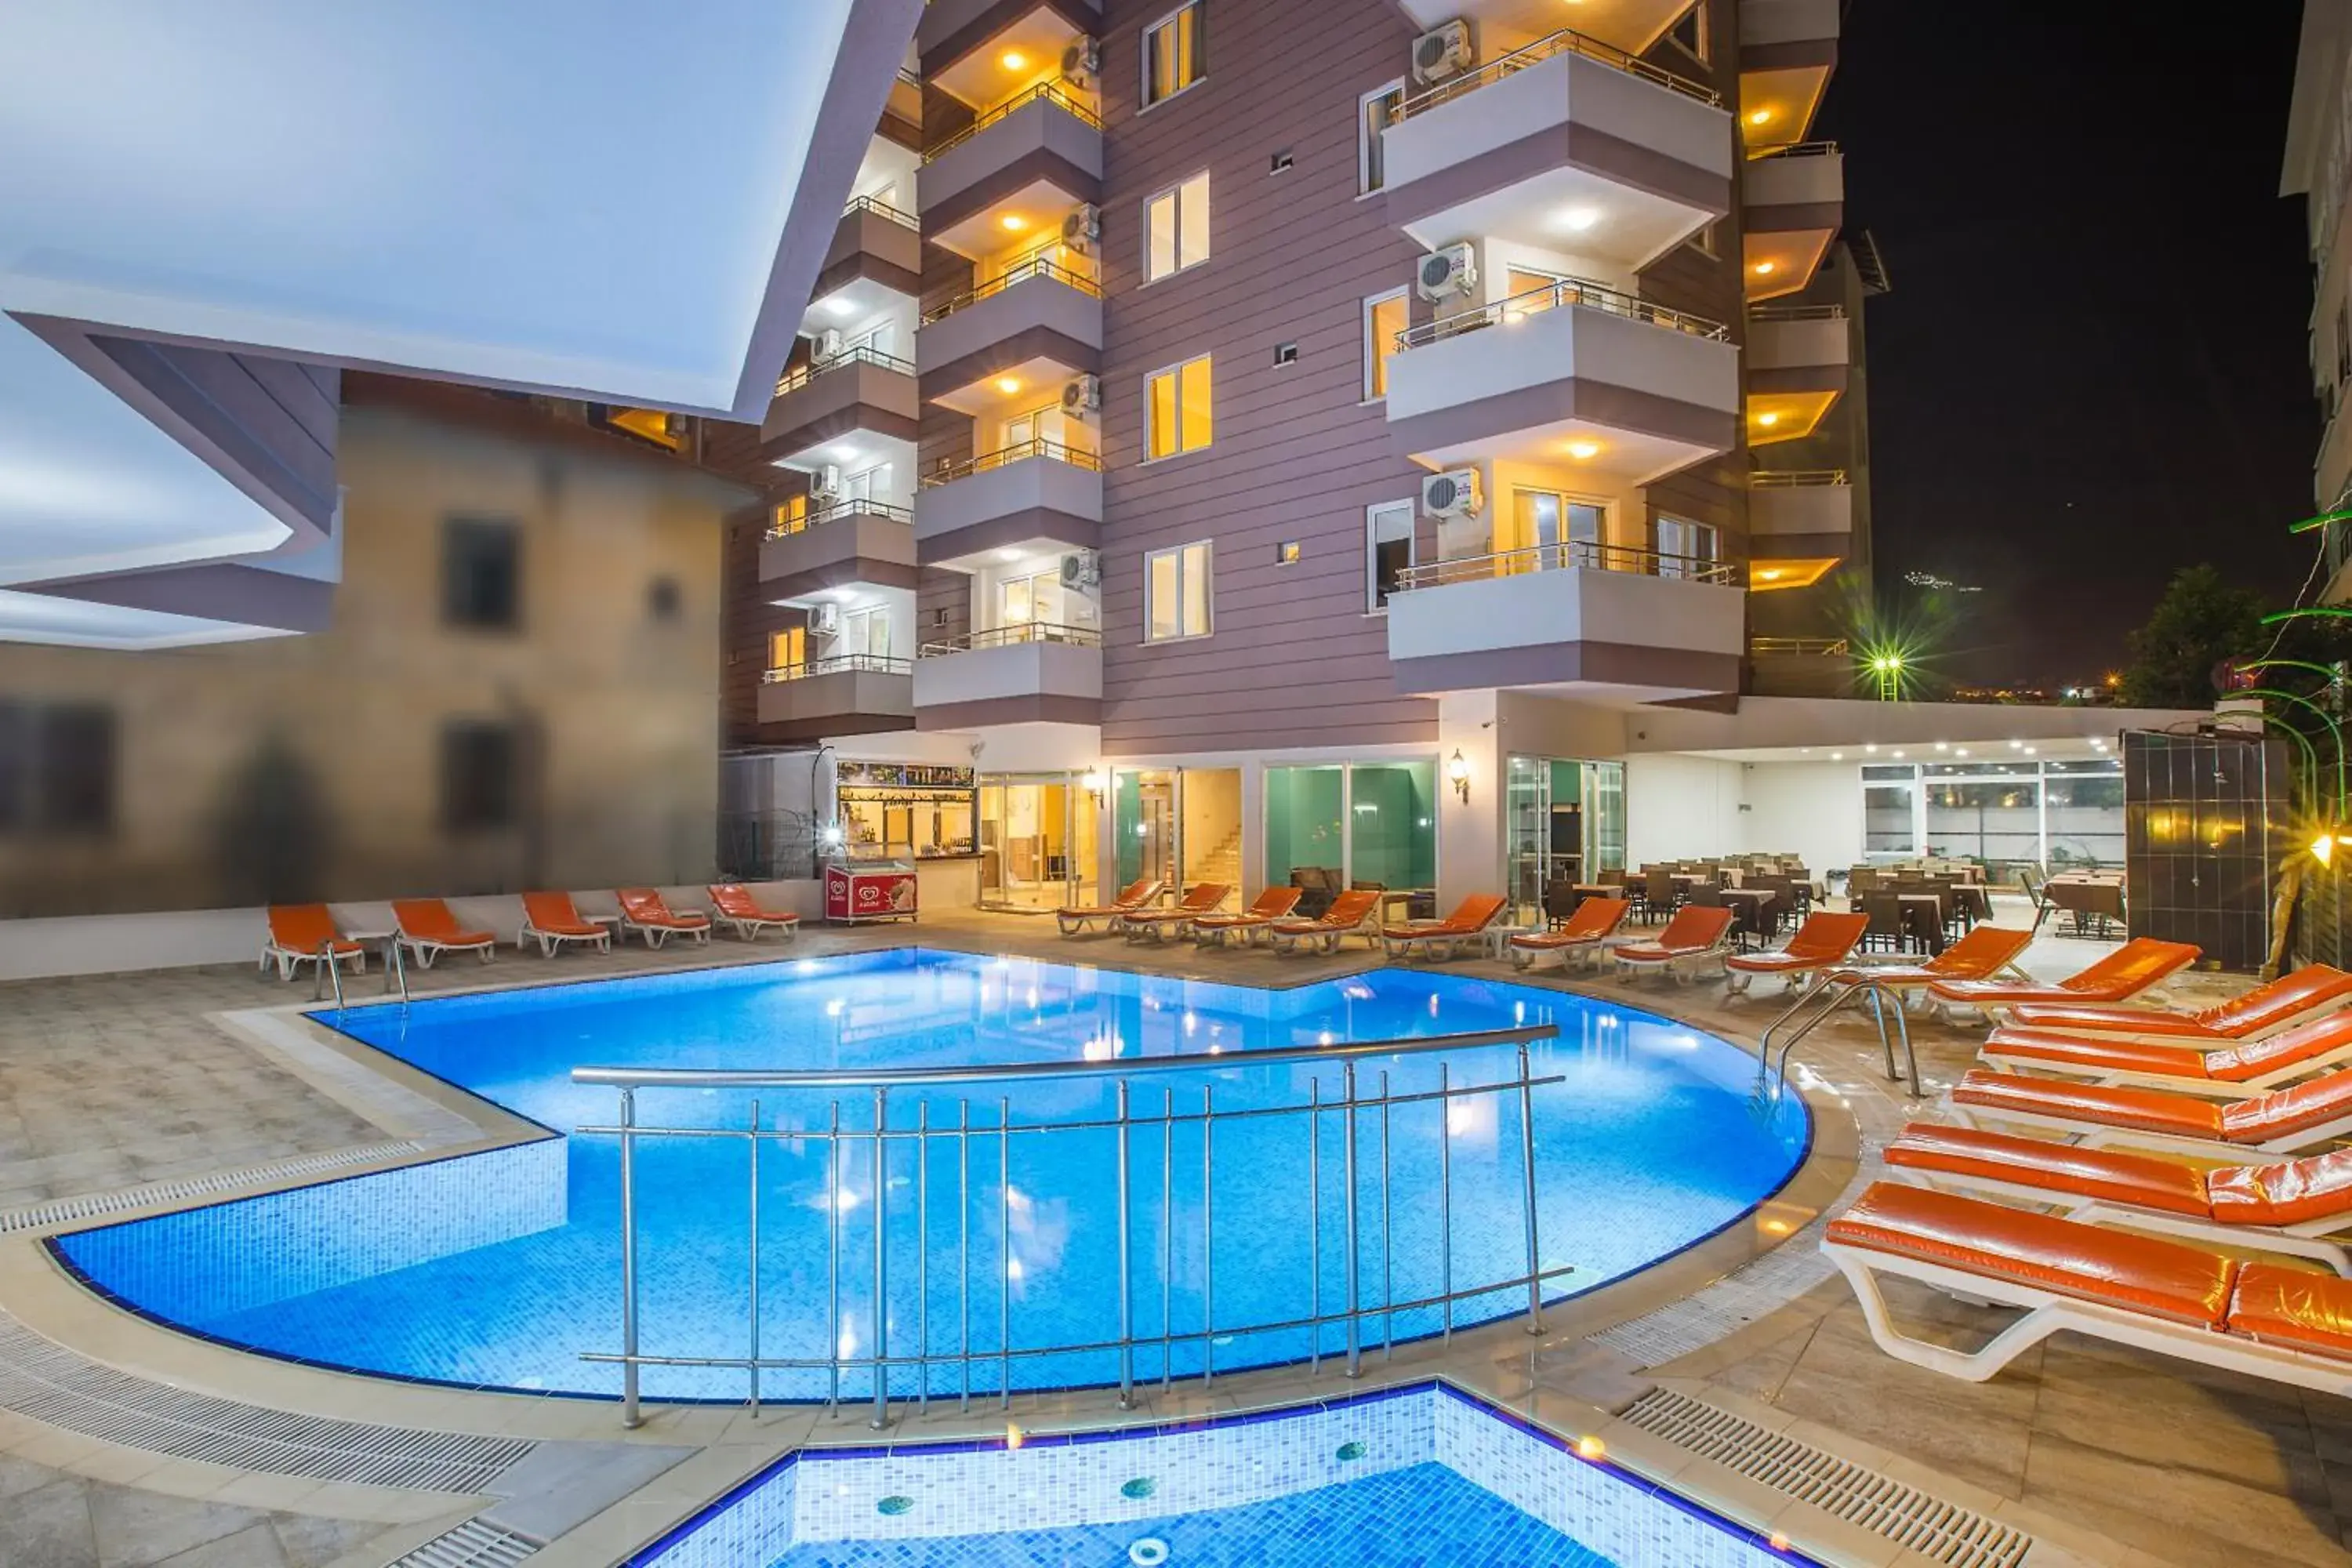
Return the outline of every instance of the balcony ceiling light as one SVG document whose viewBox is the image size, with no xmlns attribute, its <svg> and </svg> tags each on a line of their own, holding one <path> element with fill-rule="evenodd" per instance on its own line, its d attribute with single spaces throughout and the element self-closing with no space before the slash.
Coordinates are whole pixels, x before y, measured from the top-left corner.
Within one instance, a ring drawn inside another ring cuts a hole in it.
<svg viewBox="0 0 2352 1568">
<path fill-rule="evenodd" d="M 1776 263 L 1769 259 L 1756 263 L 1752 269 L 1758 276 L 1769 276 L 1776 270 Z"/>
<path fill-rule="evenodd" d="M 1780 416 L 1777 413 L 1768 411 L 1757 415 L 1757 423 L 1760 426 L 1766 427 L 1773 426 L 1779 422 Z"/>
<path fill-rule="evenodd" d="M 1773 110 L 1769 108 L 1759 108 L 1750 112 L 1748 117 L 1748 124 L 1761 126 L 1769 122 L 1773 117 Z"/>
<path fill-rule="evenodd" d="M 1000 58 L 1000 62 L 1003 68 L 1009 71 L 1018 71 L 1024 69 L 1029 63 L 1027 57 L 1017 50 L 1007 50 Z"/>
<path fill-rule="evenodd" d="M 1021 390 L 1023 384 L 1017 377 L 1005 376 L 998 378 L 995 384 L 997 390 L 1003 395 L 1010 395 L 1016 394 Z"/>
<path fill-rule="evenodd" d="M 1763 582 L 1771 582 L 1778 581 L 1783 574 L 1779 568 L 1763 568 L 1755 573 L 1758 580 Z"/>
<path fill-rule="evenodd" d="M 1844 755 L 1843 752 L 1832 752 L 1830 758 L 1834 762 L 1843 762 Z"/>
<path fill-rule="evenodd" d="M 1585 439 L 1569 441 L 1566 450 L 1571 458 L 1580 461 L 1591 459 L 1602 449 L 1598 442 Z"/>
<path fill-rule="evenodd" d="M 1559 222 L 1563 228 L 1572 232 L 1583 232 L 1591 229 L 1600 222 L 1601 215 L 1598 210 L 1588 206 L 1579 206 L 1568 209 L 1559 216 Z"/>
<path fill-rule="evenodd" d="M 1877 752 L 1878 748 L 1875 743 L 1866 743 L 1864 749 L 1866 753 L 1874 754 Z"/>
<path fill-rule="evenodd" d="M 1005 547 L 996 551 L 997 559 L 1003 562 L 1015 562 L 1022 559 L 1024 552 L 1020 548 Z"/>
<path fill-rule="evenodd" d="M 1009 213 L 1003 216 L 1000 220 L 1001 226 L 1010 232 L 1019 232 L 1027 228 L 1030 225 L 1026 218 L 1017 214 Z"/>
<path fill-rule="evenodd" d="M 837 463 L 847 463 L 856 461 L 861 455 L 859 449 L 850 446 L 843 445 L 832 448 L 829 455 L 832 460 Z"/>
<path fill-rule="evenodd" d="M 835 292 L 818 301 L 819 308 L 830 315 L 839 319 L 845 319 L 856 314 L 857 310 L 856 302 L 845 292 Z"/>
</svg>

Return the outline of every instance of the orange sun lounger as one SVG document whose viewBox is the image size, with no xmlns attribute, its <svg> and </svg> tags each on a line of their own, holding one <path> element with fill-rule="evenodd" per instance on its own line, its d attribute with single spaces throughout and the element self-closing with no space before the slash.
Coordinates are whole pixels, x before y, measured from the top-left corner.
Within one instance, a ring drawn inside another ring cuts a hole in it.
<svg viewBox="0 0 2352 1568">
<path fill-rule="evenodd" d="M 2175 1150 L 2203 1159 L 2231 1160 L 2245 1151 L 2289 1154 L 2315 1152 L 2352 1133 L 2352 1068 L 2344 1068 L 2240 1100 L 2219 1100 L 2206 1096 L 1971 1070 L 1953 1088 L 1946 1110 L 1961 1125 L 1996 1130 L 2020 1126 L 2054 1131 L 2086 1147 L 2125 1146 Z"/>
<path fill-rule="evenodd" d="M 1892 990 L 1906 998 L 1941 982 L 1991 980 L 2006 972 L 2022 981 L 2026 976 L 2016 962 L 2032 942 L 2033 931 L 1980 924 L 1922 964 L 1862 965 L 1837 971 L 1827 977 L 1832 984 L 1848 986 L 1873 984 Z"/>
<path fill-rule="evenodd" d="M 2247 1262 L 2161 1237 L 2140 1236 L 1920 1188 L 1881 1182 L 1829 1225 L 1822 1248 L 1851 1283 L 1879 1348 L 1907 1363 L 1976 1383 L 1993 1377 L 2022 1352 L 2061 1331 L 2070 1331 L 2210 1365 L 2340 1394 L 2352 1391 L 2352 1280 L 2281 1264 Z M 2024 1314 L 1973 1352 L 1906 1335 L 1894 1323 L 1879 1283 L 1883 1276 L 1910 1279 L 1951 1293 L 2024 1310 Z"/>
<path fill-rule="evenodd" d="M 1129 882 L 1108 905 L 1064 907 L 1055 912 L 1061 936 L 1067 937 L 1081 933 L 1091 925 L 1113 926 L 1125 914 L 1146 907 L 1158 898 L 1166 884 L 1159 879 L 1144 878 Z"/>
<path fill-rule="evenodd" d="M 1934 1003 L 1950 1012 L 1970 1009 L 1992 1015 L 2022 1004 L 2121 1003 L 2144 993 L 2197 960 L 2201 951 L 2197 945 L 2141 937 L 2131 939 L 2113 952 L 2074 975 L 2053 983 L 1938 980 L 1927 987 Z"/>
<path fill-rule="evenodd" d="M 1380 938 L 1384 952 L 1391 957 L 1408 956 L 1417 951 L 1433 951 L 1442 947 L 1445 957 L 1456 956 L 1463 942 L 1477 939 L 1506 910 L 1508 900 L 1498 895 L 1472 895 L 1462 900 L 1454 911 L 1442 920 L 1381 926 Z"/>
<path fill-rule="evenodd" d="M 617 889 L 615 896 L 621 910 L 623 931 L 636 931 L 649 948 L 658 948 L 671 934 L 690 936 L 698 942 L 708 943 L 711 927 L 710 917 L 698 910 L 672 911 L 659 890 L 649 888 Z"/>
<path fill-rule="evenodd" d="M 1213 912 L 1232 891 L 1228 885 L 1203 882 L 1188 888 L 1174 907 L 1163 910 L 1139 909 L 1123 913 L 1116 923 L 1118 931 L 1130 941 L 1149 936 L 1154 940 L 1188 935 L 1194 919 Z"/>
<path fill-rule="evenodd" d="M 709 884 L 707 889 L 719 923 L 730 929 L 738 938 L 747 941 L 756 940 L 764 930 L 781 930 L 788 938 L 795 934 L 801 919 L 798 913 L 772 910 L 761 905 L 747 888 L 739 883 Z"/>
<path fill-rule="evenodd" d="M 1305 890 L 1294 885 L 1276 885 L 1265 888 L 1245 911 L 1234 914 L 1207 914 L 1194 918 L 1191 923 L 1192 933 L 1200 945 L 1223 944 L 1228 936 L 1238 933 L 1244 944 L 1254 942 L 1261 930 L 1291 915 Z"/>
<path fill-rule="evenodd" d="M 1624 977 L 1648 970 L 1661 970 L 1675 980 L 1686 980 L 1691 970 L 1725 954 L 1735 911 L 1727 908 L 1687 904 L 1678 910 L 1654 941 L 1622 944 L 1610 951 Z"/>
<path fill-rule="evenodd" d="M 442 953 L 454 951 L 475 951 L 484 963 L 491 961 L 498 940 L 493 932 L 461 928 L 445 900 L 436 899 L 393 900 L 392 908 L 397 931 L 397 941 L 415 953 L 420 966 L 428 969 Z"/>
<path fill-rule="evenodd" d="M 587 921 L 579 915 L 568 892 L 526 892 L 521 897 L 525 918 L 516 941 L 519 949 L 535 938 L 544 957 L 551 956 L 564 943 L 591 942 L 601 952 L 610 952 L 612 931 L 606 926 Z"/>
<path fill-rule="evenodd" d="M 2073 1219 L 2184 1235 L 2214 1243 L 2310 1258 L 2341 1275 L 2352 1276 L 2352 1249 L 2340 1238 L 2352 1226 L 2352 1149 L 2278 1163 L 2209 1168 L 2147 1153 L 2096 1149 L 1955 1126 L 1915 1121 L 1885 1152 L 1890 1177 L 1909 1184 L 1980 1194 L 2009 1201 L 2055 1206 Z"/>
<path fill-rule="evenodd" d="M 1783 976 L 1785 989 L 1793 989 L 1800 977 L 1843 965 L 1867 928 L 1867 914 L 1823 912 L 1811 913 L 1781 950 L 1750 954 L 1738 953 L 1727 956 L 1724 963 L 1730 980 L 1728 994 L 1741 994 L 1759 973 Z"/>
<path fill-rule="evenodd" d="M 270 906 L 267 912 L 267 929 L 257 967 L 264 972 L 274 963 L 282 980 L 290 979 L 299 964 L 331 962 L 339 966 L 348 963 L 355 973 L 365 973 L 365 952 L 363 944 L 341 936 L 325 904 L 309 904 L 294 906 Z"/>
<path fill-rule="evenodd" d="M 1380 942 L 1378 913 L 1381 894 L 1375 890 L 1351 889 L 1339 893 L 1321 917 L 1276 920 L 1265 928 L 1267 937 L 1277 948 L 1286 952 L 1304 946 L 1318 947 L 1327 952 L 1336 952 L 1342 939 L 1350 934 L 1363 935 L 1370 945 Z"/>
<path fill-rule="evenodd" d="M 2136 1085 L 2193 1093 L 2245 1095 L 2266 1089 L 2352 1061 L 2352 1010 L 2327 1013 L 2283 1032 L 2209 1047 L 2192 1040 L 2170 1045 L 2116 1036 L 2082 1036 L 2043 1029 L 2003 1026 L 1993 1030 L 1979 1054 L 1988 1065 L 2006 1071 L 2051 1073 L 2108 1084 Z"/>
<path fill-rule="evenodd" d="M 1516 968 L 1531 969 L 1541 955 L 1559 953 L 1563 968 L 1588 966 L 1596 961 L 1607 938 L 1614 934 L 1627 916 L 1632 905 L 1628 900 L 1589 896 L 1580 901 L 1566 923 L 1559 930 L 1541 932 L 1515 934 L 1508 939 L 1511 961 Z"/>
<path fill-rule="evenodd" d="M 2223 1002 L 2190 1013 L 2143 1006 L 2023 1003 L 2009 1009 L 2013 1024 L 2035 1028 L 2188 1042 L 2256 1038 L 2307 1021 L 2312 1015 L 2342 1006 L 2352 998 L 2352 973 L 2324 964 L 2311 964 L 2261 984 Z"/>
</svg>

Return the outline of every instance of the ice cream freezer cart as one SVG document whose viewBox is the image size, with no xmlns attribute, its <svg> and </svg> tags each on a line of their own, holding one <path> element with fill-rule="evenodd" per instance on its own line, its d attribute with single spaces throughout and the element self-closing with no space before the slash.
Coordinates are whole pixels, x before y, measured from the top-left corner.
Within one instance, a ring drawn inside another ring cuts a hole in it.
<svg viewBox="0 0 2352 1568">
<path fill-rule="evenodd" d="M 915 921 L 918 910 L 918 881 L 913 865 L 900 860 L 886 860 L 828 864 L 825 870 L 824 913 L 828 924 L 850 924 L 895 920 Z"/>
</svg>

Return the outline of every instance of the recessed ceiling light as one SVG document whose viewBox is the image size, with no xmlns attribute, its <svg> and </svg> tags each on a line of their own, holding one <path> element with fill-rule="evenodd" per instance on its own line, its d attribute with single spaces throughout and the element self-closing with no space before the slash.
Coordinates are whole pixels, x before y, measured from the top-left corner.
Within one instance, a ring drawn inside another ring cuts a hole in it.
<svg viewBox="0 0 2352 1568">
<path fill-rule="evenodd" d="M 855 314 L 857 308 L 855 302 L 845 293 L 836 292 L 818 301 L 818 306 L 828 314 L 839 318 L 846 318 Z"/>
<path fill-rule="evenodd" d="M 858 448 L 845 445 L 832 448 L 830 456 L 835 462 L 845 463 L 856 460 L 861 454 Z"/>
<path fill-rule="evenodd" d="M 1009 395 L 1018 393 L 1021 389 L 1023 384 L 1017 377 L 1004 376 L 997 379 L 995 384 L 1000 393 Z"/>
<path fill-rule="evenodd" d="M 2024 742 L 2021 740 L 2013 740 L 2008 743 L 2012 750 L 2019 750 L 2024 748 Z"/>
<path fill-rule="evenodd" d="M 1026 56 L 1016 50 L 1008 50 L 1000 57 L 1000 63 L 1005 69 L 1015 71 L 1024 68 L 1029 62 Z"/>
<path fill-rule="evenodd" d="M 1965 758 L 1970 754 L 1966 748 L 1960 748 L 1954 752 L 1955 757 Z"/>
<path fill-rule="evenodd" d="M 1762 126 L 1772 119 L 1772 110 L 1767 107 L 1751 111 L 1747 118 L 1751 125 Z"/>
<path fill-rule="evenodd" d="M 1755 263 L 1752 269 L 1758 276 L 1767 276 L 1772 273 L 1776 268 L 1776 263 L 1770 260 L 1765 260 Z"/>
<path fill-rule="evenodd" d="M 1877 752 L 1878 748 L 1875 743 L 1866 743 L 1864 749 L 1865 752 L 1874 754 Z"/>
<path fill-rule="evenodd" d="M 1601 447 L 1596 442 L 1586 440 L 1576 440 L 1569 443 L 1566 449 L 1570 457 L 1579 460 L 1587 460 L 1598 455 Z"/>
<path fill-rule="evenodd" d="M 1831 760 L 1835 761 L 1843 761 L 1844 756 L 1843 752 L 1834 752 L 1831 753 Z"/>
<path fill-rule="evenodd" d="M 1938 752 L 1946 752 L 1950 749 L 1948 742 L 1935 742 L 1935 749 Z"/>
<path fill-rule="evenodd" d="M 1766 568 L 1759 570 L 1756 574 L 1758 580 L 1765 582 L 1777 581 L 1782 574 L 1780 569 L 1775 568 Z"/>
<path fill-rule="evenodd" d="M 1895 759 L 1903 759 L 1906 754 L 1903 750 L 1899 749 L 1894 751 L 1891 754 Z"/>
<path fill-rule="evenodd" d="M 1757 416 L 1759 425 L 1768 427 L 1777 425 L 1780 416 L 1773 412 L 1763 412 Z"/>
<path fill-rule="evenodd" d="M 2022 748 L 2024 755 L 2032 755 L 2036 753 L 2037 748 L 2032 745 L 2027 745 Z"/>
<path fill-rule="evenodd" d="M 1000 561 L 1011 562 L 1022 559 L 1024 552 L 1017 548 L 1007 547 L 999 549 L 995 553 Z"/>
<path fill-rule="evenodd" d="M 1569 209 L 1560 216 L 1561 226 L 1572 232 L 1581 232 L 1591 229 L 1600 221 L 1600 213 L 1591 207 L 1577 207 Z"/>
<path fill-rule="evenodd" d="M 1016 233 L 1028 227 L 1028 220 L 1017 214 L 1006 214 L 1000 220 L 1001 226 L 1009 231 Z"/>
</svg>

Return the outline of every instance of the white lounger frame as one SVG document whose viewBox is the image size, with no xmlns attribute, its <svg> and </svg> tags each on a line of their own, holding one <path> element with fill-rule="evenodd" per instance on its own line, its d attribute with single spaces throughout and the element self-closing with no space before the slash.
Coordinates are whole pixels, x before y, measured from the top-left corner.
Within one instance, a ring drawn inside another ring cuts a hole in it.
<svg viewBox="0 0 2352 1568">
<path fill-rule="evenodd" d="M 1666 958 L 1649 960 L 1625 958 L 1622 946 L 1647 945 L 1648 938 L 1612 946 L 1608 954 L 1616 963 L 1618 975 L 1630 981 L 1633 975 L 1643 973 L 1664 973 L 1674 982 L 1686 984 L 1697 978 L 1697 972 L 1712 961 L 1720 974 L 1729 973 L 1723 963 L 1735 949 L 1727 937 L 1706 947 L 1676 951 Z"/>
<path fill-rule="evenodd" d="M 1379 930 L 1378 942 L 1385 956 L 1391 958 L 1408 958 L 1416 951 L 1433 949 L 1442 943 L 1444 948 L 1444 957 L 1448 960 L 1458 958 L 1464 943 L 1483 943 L 1487 940 L 1486 933 L 1495 922 L 1491 921 L 1472 931 L 1451 930 L 1396 934 L 1385 928 Z"/>
<path fill-rule="evenodd" d="M 769 916 L 735 916 L 713 910 L 712 918 L 714 924 L 727 928 L 740 941 L 755 941 L 764 931 L 772 929 L 782 931 L 788 939 L 797 934 L 801 918 L 796 915 Z"/>
<path fill-rule="evenodd" d="M 413 953 L 420 968 L 430 969 L 436 959 L 444 953 L 471 952 L 478 953 L 482 963 L 491 963 L 498 943 L 495 937 L 485 933 L 486 939 L 478 942 L 451 943 L 434 939 L 413 936 L 404 931 L 397 933 L 395 940 Z"/>
<path fill-rule="evenodd" d="M 280 981 L 290 981 L 301 963 L 318 964 L 330 957 L 325 952 L 295 950 L 279 945 L 274 939 L 265 938 L 261 946 L 257 973 L 265 973 L 275 963 Z M 331 961 L 339 964 L 349 962 L 355 974 L 366 973 L 365 947 L 362 943 L 351 952 L 333 953 Z M 338 941 L 350 940 L 339 937 Z"/>
<path fill-rule="evenodd" d="M 1522 971 L 1532 971 L 1545 956 L 1558 954 L 1564 971 L 1595 970 L 1609 949 L 1608 944 L 1615 934 L 1613 931 L 1566 943 L 1549 943 L 1537 947 L 1521 947 L 1514 940 L 1507 947 L 1513 968 Z"/>
<path fill-rule="evenodd" d="M 2029 1076 L 2038 1074 L 2107 1086 L 2147 1089 L 2220 1100 L 2246 1100 L 2352 1061 L 2352 1042 L 2244 1080 L 2224 1081 L 2048 1059 L 2041 1057 L 2006 1054 L 1990 1041 L 1979 1052 L 1979 1059 L 2005 1072 Z"/>
<path fill-rule="evenodd" d="M 2046 989 L 2042 994 L 2000 1002 L 1953 1001 L 1929 994 L 1932 1013 L 1956 1026 L 1967 1026 L 1971 1013 L 1994 1026 L 2030 1026 L 2012 1023 L 2008 1015 L 2011 1008 L 2021 1004 L 2094 1005 L 2120 1005 L 2147 1004 L 2152 1011 L 2178 1011 L 2166 1003 L 2169 986 L 2181 972 L 2177 970 L 2120 1002 L 2096 1002 Z"/>
<path fill-rule="evenodd" d="M 2018 1203 L 2049 1207 L 2070 1220 L 2184 1237 L 2216 1245 L 2267 1251 L 2317 1261 L 2339 1275 L 2352 1279 L 2352 1247 L 2332 1237 L 2352 1223 L 2352 1212 L 2285 1227 L 2225 1223 L 2210 1218 L 2144 1207 L 2042 1186 L 2030 1181 L 2014 1181 L 1904 1165 L 1888 1165 L 1885 1178 L 1905 1184 L 1949 1193 L 1994 1196 Z"/>
<path fill-rule="evenodd" d="M 2218 1033 L 2187 1034 L 2059 1023 L 2032 1024 L 2018 1021 L 2009 1026 L 2089 1040 L 2179 1046 L 2190 1048 L 2224 1049 L 2234 1045 L 2264 1039 L 2316 1020 L 2352 1005 L 2352 999 L 2336 997 L 2298 1010 L 2281 1020 L 2235 1036 Z M 2128 1004 L 2084 1005 L 2114 1005 L 2148 1014 L 2186 1018 L 2185 1015 L 2157 1007 L 2134 1007 Z"/>
<path fill-rule="evenodd" d="M 1757 978 L 1780 976 L 1784 983 L 1780 995 L 1798 990 L 1801 978 L 1808 978 L 1825 972 L 1854 968 L 1850 952 L 1836 958 L 1808 962 L 1794 967 L 1776 966 L 1761 970 L 1736 968 L 1731 961 L 1738 954 L 1728 955 L 1724 965 L 1727 982 L 1727 997 L 1744 994 Z M 1784 949 L 1751 955 L 1759 958 L 1778 956 Z"/>
<path fill-rule="evenodd" d="M 1365 938 L 1369 948 L 1382 944 L 1377 906 L 1364 920 L 1352 926 L 1341 928 L 1324 928 L 1310 931 L 1282 932 L 1269 928 L 1266 932 L 1267 940 L 1280 951 L 1289 952 L 1304 944 L 1311 944 L 1324 952 L 1338 953 L 1342 942 L 1350 935 Z"/>
<path fill-rule="evenodd" d="M 1947 1098 L 1943 1110 L 1955 1125 L 1995 1131 L 2033 1127 L 2062 1133 L 2067 1142 L 2086 1148 L 2151 1149 L 2229 1163 L 2247 1163 L 2252 1156 L 2267 1154 L 2289 1157 L 2323 1152 L 2331 1143 L 2352 1136 L 2352 1112 L 2336 1118 L 2309 1131 L 2256 1143 L 2239 1143 L 2108 1125 L 2045 1112 L 1973 1105 Z"/>
<path fill-rule="evenodd" d="M 1876 1342 L 1888 1354 L 1911 1364 L 1970 1382 L 1987 1382 L 2026 1351 L 2060 1331 L 2067 1331 L 2338 1395 L 2352 1394 L 2352 1362 L 2165 1320 L 2107 1304 L 2059 1295 L 2018 1281 L 1825 1240 L 1822 1249 L 1851 1283 Z M 2027 1313 L 1976 1352 L 1962 1352 L 1904 1335 L 1895 1326 L 1877 1280 L 1880 1274 L 1912 1279 L 1967 1300 L 2021 1308 Z"/>
<path fill-rule="evenodd" d="M 708 944 L 713 927 L 709 915 L 702 916 L 700 925 L 641 923 L 630 918 L 625 911 L 620 919 L 620 927 L 625 936 L 627 931 L 636 931 L 649 949 L 659 949 L 669 936 L 692 937 L 697 942 Z M 699 911 L 672 911 L 680 921 L 691 921 Z"/>
<path fill-rule="evenodd" d="M 525 948 L 530 941 L 535 939 L 538 942 L 542 957 L 551 957 L 561 946 L 572 942 L 593 943 L 600 952 L 610 952 L 614 933 L 610 927 L 598 926 L 593 934 L 550 931 L 538 928 L 526 921 L 519 931 L 515 944 L 519 950 Z"/>
</svg>

